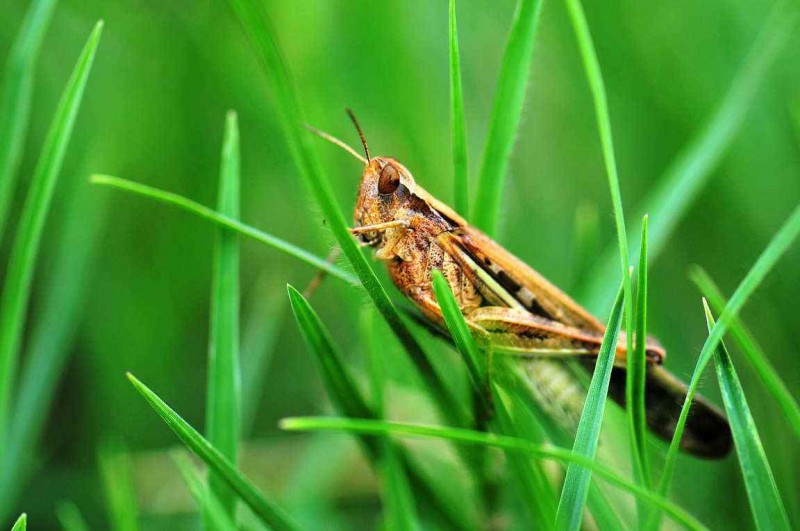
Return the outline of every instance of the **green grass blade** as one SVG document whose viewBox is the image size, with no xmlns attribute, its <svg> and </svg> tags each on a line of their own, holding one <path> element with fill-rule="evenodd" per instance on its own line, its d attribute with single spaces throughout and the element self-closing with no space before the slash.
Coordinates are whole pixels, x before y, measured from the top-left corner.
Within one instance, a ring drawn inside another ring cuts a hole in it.
<svg viewBox="0 0 800 531">
<path fill-rule="evenodd" d="M 624 301 L 624 328 L 626 332 L 626 352 L 633 353 L 634 303 L 631 276 L 629 271 L 630 265 L 629 249 L 617 167 L 615 156 L 610 116 L 605 87 L 599 62 L 585 14 L 579 0 L 566 0 L 567 8 L 576 38 L 586 76 L 592 96 L 598 130 L 613 209 L 617 236 L 618 259 L 621 272 Z M 608 275 L 609 286 L 613 285 L 616 275 Z"/>
<path fill-rule="evenodd" d="M 669 490 L 677 458 L 680 442 L 688 416 L 691 403 L 697 391 L 702 373 L 713 355 L 717 345 L 744 304 L 800 233 L 800 206 L 798 206 L 772 239 L 737 288 L 705 342 L 701 351 L 688 388 L 686 398 L 676 425 L 675 434 L 669 448 L 659 485 L 658 492 L 664 496 Z"/>
<path fill-rule="evenodd" d="M 265 244 L 302 261 L 316 268 L 324 270 L 333 276 L 357 286 L 358 282 L 348 273 L 303 249 L 269 234 L 249 226 L 184 197 L 176 194 L 116 177 L 104 175 L 94 175 L 89 179 L 92 183 L 111 187 L 154 199 L 178 207 Z"/>
<path fill-rule="evenodd" d="M 312 146 L 310 134 L 303 125 L 307 122 L 302 106 L 268 19 L 254 0 L 228 0 L 251 41 L 268 75 L 285 135 L 293 156 L 307 187 L 311 191 L 339 245 L 368 294 L 391 329 L 405 347 L 426 383 L 428 391 L 435 401 L 441 414 L 451 421 L 460 424 L 467 424 L 468 415 L 447 390 L 443 382 L 436 374 L 426 354 L 409 330 L 350 233 L 342 211 L 335 199 L 330 183 L 324 173 L 323 168 Z"/>
<path fill-rule="evenodd" d="M 35 68 L 42 42 L 56 5 L 56 0 L 38 0 L 31 2 L 21 27 L 13 44 L 6 64 L 0 96 L 0 243 L 2 241 L 9 208 L 14 192 L 17 173 L 22 156 L 30 115 Z"/>
<path fill-rule="evenodd" d="M 589 469 L 605 481 L 638 497 L 648 500 L 655 507 L 659 507 L 671 515 L 675 521 L 690 529 L 704 529 L 703 525 L 681 508 L 668 500 L 621 477 L 617 473 L 592 459 L 555 446 L 537 444 L 524 439 L 457 428 L 363 419 L 351 419 L 320 417 L 284 418 L 280 424 L 282 429 L 293 431 L 344 431 L 374 435 L 388 435 L 427 439 L 442 439 L 463 444 L 488 446 L 522 453 L 569 464 L 576 464 Z"/>
<path fill-rule="evenodd" d="M 585 456 L 591 460 L 595 457 L 607 399 L 607 394 L 615 356 L 623 305 L 623 289 L 621 285 L 617 297 L 611 312 L 608 324 L 597 359 L 596 365 L 579 423 L 572 453 Z M 560 529 L 580 529 L 585 505 L 591 479 L 591 470 L 574 464 L 569 465 L 563 487 L 556 517 L 556 527 Z"/>
<path fill-rule="evenodd" d="M 383 443 L 383 462 L 382 471 L 383 475 L 382 494 L 384 505 L 384 525 L 387 530 L 415 530 L 423 528 L 418 519 L 415 502 L 408 479 L 404 470 L 398 448 L 394 442 L 387 438 Z"/>
<path fill-rule="evenodd" d="M 451 135 L 454 183 L 454 203 L 456 211 L 463 216 L 469 216 L 469 194 L 468 157 L 466 127 L 464 111 L 461 66 L 456 17 L 456 0 L 449 0 L 449 47 L 451 122 Z"/>
<path fill-rule="evenodd" d="M 645 401 L 647 325 L 648 265 L 647 267 L 648 216 L 644 216 L 642 224 L 641 241 L 637 280 L 637 300 L 635 314 L 636 323 L 635 346 L 634 350 L 629 353 L 627 363 L 626 398 L 629 425 L 632 465 L 637 479 L 643 486 L 650 488 L 652 483 L 650 470 L 645 447 L 646 422 Z M 641 503 L 637 508 L 641 524 L 646 520 L 645 509 Z"/>
<path fill-rule="evenodd" d="M 107 509 L 109 513 L 109 519 L 115 531 L 135 531 L 139 529 L 137 503 L 130 460 L 130 456 L 126 450 L 118 445 L 105 444 L 101 449 L 98 455 L 99 468 L 102 477 Z"/>
<path fill-rule="evenodd" d="M 382 486 L 381 492 L 384 510 L 384 526 L 388 529 L 421 529 L 413 495 L 398 451 L 393 441 L 387 437 L 381 442 L 382 460 L 381 468 Z M 386 372 L 383 361 L 384 352 L 376 332 L 372 309 L 366 306 L 362 311 L 361 327 L 368 354 L 369 379 L 371 384 L 372 406 L 376 418 L 383 418 L 384 412 Z"/>
<path fill-rule="evenodd" d="M 477 188 L 473 217 L 475 225 L 491 236 L 496 233 L 502 201 L 502 195 L 510 157 L 514 144 L 522 112 L 541 7 L 541 0 L 518 0 L 514 17 L 506 45 L 498 78 Z"/>
<path fill-rule="evenodd" d="M 752 365 L 767 390 L 775 399 L 796 436 L 800 439 L 800 407 L 790 391 L 770 362 L 766 354 L 757 342 L 752 334 L 737 316 L 730 324 L 730 330 L 733 336 L 740 346 L 746 358 Z M 727 302 L 718 287 L 708 274 L 701 267 L 694 267 L 690 273 L 691 278 L 699 288 L 703 296 L 708 299 L 714 311 L 721 313 L 726 306 Z"/>
<path fill-rule="evenodd" d="M 328 331 L 304 297 L 293 286 L 287 286 L 289 299 L 299 328 L 307 345 L 319 367 L 324 381 L 327 393 L 338 410 L 349 416 L 361 418 L 374 418 L 374 414 L 359 391 L 354 380 L 346 368 L 341 355 L 335 347 Z M 369 441 L 368 445 L 373 453 L 377 453 L 374 447 L 374 441 Z"/>
<path fill-rule="evenodd" d="M 11 531 L 26 531 L 27 527 L 27 515 L 23 512 L 18 518 L 11 529 Z"/>
<path fill-rule="evenodd" d="M 67 501 L 59 503 L 56 509 L 56 516 L 64 531 L 89 531 L 89 527 L 77 506 L 72 502 Z"/>
<path fill-rule="evenodd" d="M 440 305 L 445 322 L 457 349 L 461 353 L 468 370 L 472 383 L 474 391 L 485 399 L 487 389 L 486 382 L 486 370 L 483 356 L 474 340 L 449 284 L 439 270 L 434 270 L 431 276 L 437 303 Z M 488 406 L 484 400 L 484 407 Z"/>
<path fill-rule="evenodd" d="M 181 475 L 197 505 L 205 515 L 206 529 L 215 530 L 233 530 L 237 529 L 232 520 L 227 509 L 204 483 L 202 477 L 187 455 L 183 452 L 176 451 L 172 453 L 172 458 L 179 470 Z"/>
<path fill-rule="evenodd" d="M 798 11 L 794 2 L 782 1 L 775 6 L 772 13 L 716 111 L 686 146 L 673 160 L 659 179 L 653 190 L 641 203 L 636 220 L 648 213 L 652 220 L 649 232 L 649 261 L 655 259 L 669 240 L 677 225 L 697 197 L 738 132 L 759 88 L 766 78 L 770 67 L 789 39 L 798 21 Z M 599 310 L 608 306 L 613 298 L 613 283 L 617 275 L 617 249 L 613 245 L 602 254 L 595 272 L 585 290 L 586 300 L 590 310 Z M 632 247 L 638 246 L 639 242 L 632 238 Z"/>
<path fill-rule="evenodd" d="M 341 355 L 331 339 L 329 332 L 308 302 L 294 287 L 288 285 L 289 300 L 299 328 L 319 368 L 328 395 L 337 410 L 348 417 L 376 419 L 376 415 L 361 393 L 343 361 Z M 388 443 L 381 444 L 373 438 L 360 436 L 359 440 L 373 464 L 378 469 L 394 466 L 386 463 L 387 456 L 382 452 Z M 401 461 L 408 472 L 410 480 L 419 494 L 435 492 L 421 476 L 410 465 L 407 456 L 399 456 Z M 436 494 L 426 497 L 434 502 L 440 513 L 452 522 L 462 522 Z M 408 505 L 408 501 L 400 500 L 392 500 L 392 509 Z M 399 476 L 386 478 L 391 482 L 397 481 Z M 464 523 L 459 523 L 456 527 L 461 527 Z M 396 458 L 389 456 L 389 460 Z"/>
<path fill-rule="evenodd" d="M 218 227 L 216 238 L 214 257 L 209 348 L 206 421 L 208 439 L 235 467 L 238 461 L 238 451 L 241 434 L 241 374 L 239 344 L 239 243 L 237 234 Z M 239 217 L 240 175 L 239 135 L 236 114 L 231 111 L 226 118 L 220 169 L 217 209 L 221 214 L 234 219 Z M 227 514 L 234 521 L 236 517 L 236 495 L 218 475 L 211 473 L 209 477 L 209 490 L 224 507 Z M 212 516 L 206 513 L 207 528 L 212 528 Z"/>
<path fill-rule="evenodd" d="M 164 402 L 151 390 L 128 372 L 127 376 L 134 387 L 187 447 L 221 477 L 225 479 L 229 486 L 239 495 L 241 499 L 265 525 L 277 530 L 292 530 L 297 528 L 286 513 L 277 505 L 263 496 L 248 478 L 236 469 L 226 457 Z"/>
<path fill-rule="evenodd" d="M 80 55 L 62 95 L 36 165 L 12 248 L 0 303 L 0 448 L 4 447 L 9 421 L 11 401 L 26 313 L 29 303 L 31 286 L 41 238 L 57 180 L 74 125 L 102 31 L 103 25 L 102 20 L 95 25 Z"/>
<path fill-rule="evenodd" d="M 0 520 L 8 517 L 7 511 L 14 506 L 33 465 L 41 435 L 52 408 L 52 402 L 62 375 L 74 350 L 73 346 L 79 334 L 79 325 L 87 296 L 92 261 L 96 255 L 100 232 L 105 229 L 106 202 L 97 200 L 90 194 L 91 188 L 81 183 L 72 189 L 66 202 L 66 212 L 81 212 L 80 216 L 68 215 L 59 219 L 56 248 L 52 257 L 43 267 L 39 292 L 47 295 L 39 304 L 37 314 L 29 330 L 24 364 L 21 368 L 18 387 L 15 394 L 8 443 L 0 459 Z"/>
<path fill-rule="evenodd" d="M 786 512 L 744 393 L 724 343 L 721 339 L 716 349 L 715 360 L 716 371 L 727 415 L 729 420 L 737 454 L 755 523 L 758 529 L 768 530 L 792 529 Z M 703 298 L 704 307 L 709 333 L 714 328 L 715 322 L 707 303 Z"/>
</svg>

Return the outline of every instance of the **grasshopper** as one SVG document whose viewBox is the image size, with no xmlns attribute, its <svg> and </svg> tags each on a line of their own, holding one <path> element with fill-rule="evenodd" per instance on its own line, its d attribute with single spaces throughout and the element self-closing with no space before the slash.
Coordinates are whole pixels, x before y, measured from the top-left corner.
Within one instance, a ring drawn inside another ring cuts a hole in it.
<svg viewBox="0 0 800 531">
<path fill-rule="evenodd" d="M 355 117 L 348 111 L 359 134 L 364 152 L 364 157 L 339 139 L 313 128 L 312 132 L 348 151 L 365 165 L 359 186 L 355 207 L 355 227 L 350 230 L 363 245 L 373 247 L 375 257 L 384 262 L 395 285 L 433 324 L 446 332 L 441 310 L 435 299 L 430 274 L 436 268 L 443 273 L 473 334 L 484 347 L 515 354 L 529 360 L 527 371 L 533 393 L 546 411 L 561 406 L 551 402 L 566 399 L 564 388 L 575 387 L 574 379 L 562 362 L 550 358 L 581 359 L 585 368 L 592 371 L 606 326 L 545 278 L 468 222 L 451 208 L 418 185 L 408 169 L 392 157 L 371 157 L 364 135 Z M 666 353 L 656 340 L 648 337 L 646 345 L 646 419 L 649 429 L 663 439 L 670 441 L 687 391 L 686 384 L 662 367 Z M 705 399 L 697 395 L 693 402 L 681 443 L 681 450 L 702 458 L 722 458 L 730 452 L 732 445 L 730 428 L 724 415 Z M 621 337 L 616 350 L 609 394 L 624 407 L 625 391 L 626 341 Z"/>
</svg>

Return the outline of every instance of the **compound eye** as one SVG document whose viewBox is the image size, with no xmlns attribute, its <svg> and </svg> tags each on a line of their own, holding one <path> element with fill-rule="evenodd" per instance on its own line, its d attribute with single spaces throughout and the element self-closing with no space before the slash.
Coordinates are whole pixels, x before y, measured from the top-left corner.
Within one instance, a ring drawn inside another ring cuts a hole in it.
<svg viewBox="0 0 800 531">
<path fill-rule="evenodd" d="M 398 188 L 400 184 L 400 176 L 396 168 L 389 164 L 387 164 L 382 170 L 379 177 L 378 186 L 378 191 L 380 195 L 385 196 L 393 194 Z"/>
</svg>

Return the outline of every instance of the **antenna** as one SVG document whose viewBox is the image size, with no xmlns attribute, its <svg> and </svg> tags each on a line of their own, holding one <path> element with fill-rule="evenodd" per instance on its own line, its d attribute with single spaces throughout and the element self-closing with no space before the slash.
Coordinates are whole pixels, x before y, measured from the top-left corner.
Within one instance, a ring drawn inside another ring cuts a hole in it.
<svg viewBox="0 0 800 531">
<path fill-rule="evenodd" d="M 367 162 L 367 165 L 370 161 L 370 156 L 368 146 L 363 132 L 358 121 L 353 112 L 350 108 L 346 108 L 346 111 L 358 132 L 365 154 Z"/>
<path fill-rule="evenodd" d="M 333 136 L 310 125 L 306 124 L 305 126 L 310 132 L 343 149 L 352 155 L 361 162 L 366 165 L 370 162 L 365 158 L 354 149 L 341 140 Z"/>
</svg>

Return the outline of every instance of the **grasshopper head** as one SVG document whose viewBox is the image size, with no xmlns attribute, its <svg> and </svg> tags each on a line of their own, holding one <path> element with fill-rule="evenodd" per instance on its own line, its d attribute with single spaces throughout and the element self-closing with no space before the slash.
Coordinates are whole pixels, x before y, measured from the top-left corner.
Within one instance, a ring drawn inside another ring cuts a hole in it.
<svg viewBox="0 0 800 531">
<path fill-rule="evenodd" d="M 405 208 L 415 189 L 415 182 L 410 172 L 401 164 L 393 158 L 385 157 L 374 157 L 367 164 L 362 175 L 355 207 L 355 220 L 356 226 L 374 225 L 398 220 L 405 213 Z M 362 240 L 366 242 L 375 243 L 380 240 L 381 235 L 377 231 L 360 234 Z"/>
</svg>

